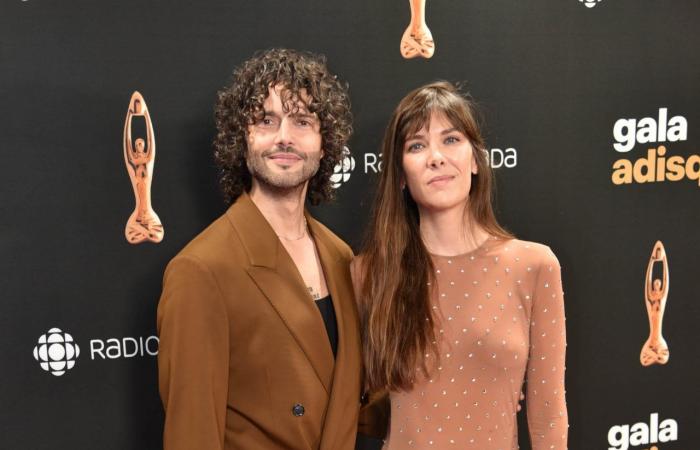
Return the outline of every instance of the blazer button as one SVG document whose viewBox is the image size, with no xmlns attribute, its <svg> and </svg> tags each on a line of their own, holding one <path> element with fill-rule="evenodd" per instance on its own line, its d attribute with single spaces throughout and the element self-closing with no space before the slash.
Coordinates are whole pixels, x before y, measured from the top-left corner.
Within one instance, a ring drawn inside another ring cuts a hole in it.
<svg viewBox="0 0 700 450">
<path fill-rule="evenodd" d="M 299 417 L 303 416 L 305 412 L 305 409 L 303 405 L 301 404 L 295 404 L 292 409 L 292 412 L 294 416 Z"/>
</svg>

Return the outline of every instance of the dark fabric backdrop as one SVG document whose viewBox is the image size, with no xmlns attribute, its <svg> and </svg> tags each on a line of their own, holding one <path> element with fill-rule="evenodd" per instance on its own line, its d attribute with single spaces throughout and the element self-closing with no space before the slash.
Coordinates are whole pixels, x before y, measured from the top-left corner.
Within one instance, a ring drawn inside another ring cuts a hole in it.
<svg viewBox="0 0 700 450">
<path fill-rule="evenodd" d="M 212 111 L 216 91 L 228 82 L 232 69 L 258 49 L 281 46 L 325 53 L 331 68 L 350 84 L 356 130 L 350 144 L 356 167 L 338 189 L 337 203 L 314 209 L 317 216 L 358 250 L 376 175 L 365 163 L 375 157 L 389 113 L 404 93 L 436 78 L 463 82 L 483 108 L 489 148 L 517 152 L 517 166 L 497 168 L 499 217 L 518 237 L 549 244 L 562 262 L 568 324 L 567 379 L 571 450 L 623 448 L 607 441 L 611 426 L 649 423 L 652 412 L 678 423 L 678 442 L 657 443 L 658 449 L 690 449 L 700 447 L 697 417 L 698 327 L 699 180 L 612 184 L 612 163 L 621 158 L 635 161 L 660 144 L 685 159 L 700 153 L 700 54 L 699 1 L 604 0 L 591 9 L 579 0 L 427 1 L 427 21 L 437 44 L 432 60 L 403 60 L 398 43 L 409 20 L 408 0 L 201 1 L 197 2 L 4 0 L 0 8 L 0 146 L 2 153 L 0 244 L 2 255 L 0 322 L 5 337 L 0 343 L 3 381 L 0 385 L 1 449 L 156 449 L 161 446 L 162 408 L 158 397 L 156 358 L 143 351 L 130 358 L 133 343 L 155 334 L 155 314 L 164 266 L 182 246 L 225 210 L 217 185 L 211 146 L 214 131 Z M 122 231 L 135 203 L 122 154 L 122 131 L 129 98 L 136 89 L 144 95 L 152 116 L 157 143 L 152 199 L 166 229 L 161 244 L 128 245 Z M 663 327 L 672 357 L 666 366 L 641 367 L 638 354 L 649 332 L 643 294 L 646 265 L 655 240 L 664 242 L 669 257 L 671 288 Z M 660 107 L 688 122 L 686 141 L 635 144 L 627 154 L 614 150 L 613 126 L 620 119 L 658 118 Z M 71 335 L 81 350 L 74 367 L 60 377 L 43 370 L 32 353 L 40 337 L 55 327 Z M 521 419 L 521 449 L 529 448 L 525 424 Z M 114 358 L 99 356 L 98 346 L 111 347 Z M 629 448 L 648 449 L 654 442 Z"/>
</svg>

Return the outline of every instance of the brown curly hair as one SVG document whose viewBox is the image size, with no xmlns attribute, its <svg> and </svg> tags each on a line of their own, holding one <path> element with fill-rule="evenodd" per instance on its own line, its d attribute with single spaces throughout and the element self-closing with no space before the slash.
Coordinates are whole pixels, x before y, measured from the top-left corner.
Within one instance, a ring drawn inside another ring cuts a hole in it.
<svg viewBox="0 0 700 450">
<path fill-rule="evenodd" d="M 310 202 L 315 205 L 333 198 L 334 192 L 330 179 L 336 165 L 343 160 L 345 146 L 352 132 L 352 118 L 347 84 L 340 81 L 328 71 L 324 56 L 287 49 L 270 49 L 256 54 L 234 70 L 232 84 L 218 92 L 218 99 L 215 108 L 216 137 L 214 141 L 214 155 L 219 173 L 219 183 L 227 203 L 232 203 L 245 191 L 249 191 L 251 187 L 251 175 L 246 165 L 248 127 L 264 117 L 263 103 L 269 94 L 268 87 L 279 85 L 284 87 L 282 98 L 284 104 L 294 108 L 301 99 L 301 91 L 305 90 L 309 100 L 305 103 L 309 111 L 316 114 L 319 120 L 324 154 L 317 172 L 310 180 L 307 194 Z"/>
</svg>

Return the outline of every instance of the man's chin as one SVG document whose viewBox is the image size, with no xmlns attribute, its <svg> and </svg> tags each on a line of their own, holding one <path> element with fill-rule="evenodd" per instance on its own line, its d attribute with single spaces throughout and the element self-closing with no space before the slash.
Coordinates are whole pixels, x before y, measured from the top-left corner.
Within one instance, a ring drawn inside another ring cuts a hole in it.
<svg viewBox="0 0 700 450">
<path fill-rule="evenodd" d="M 310 178 L 305 178 L 299 174 L 289 174 L 291 173 L 277 174 L 272 173 L 263 175 L 257 174 L 255 178 L 259 184 L 263 185 L 276 190 L 291 190 L 301 188 Z"/>
<path fill-rule="evenodd" d="M 318 171 L 318 167 L 312 167 L 308 165 L 300 164 L 295 164 L 292 166 L 284 166 L 267 161 L 263 164 L 252 164 L 248 166 L 250 172 L 253 178 L 262 186 L 277 190 L 290 190 L 297 189 L 304 186 Z"/>
</svg>

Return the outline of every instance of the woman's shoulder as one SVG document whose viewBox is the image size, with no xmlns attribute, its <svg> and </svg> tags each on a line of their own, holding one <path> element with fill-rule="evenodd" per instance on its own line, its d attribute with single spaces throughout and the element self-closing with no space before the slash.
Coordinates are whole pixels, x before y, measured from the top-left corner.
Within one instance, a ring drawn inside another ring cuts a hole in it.
<svg viewBox="0 0 700 450">
<path fill-rule="evenodd" d="M 508 259 L 511 259 L 528 264 L 528 266 L 538 268 L 543 266 L 552 267 L 559 267 L 559 263 L 558 259 L 552 250 L 548 245 L 541 243 L 513 238 L 506 240 L 499 240 L 496 250 L 499 254 Z"/>
<path fill-rule="evenodd" d="M 351 275 L 354 277 L 358 275 L 363 271 L 365 263 L 365 258 L 364 254 L 354 255 L 350 263 L 350 267 Z"/>
<path fill-rule="evenodd" d="M 359 300 L 360 293 L 362 284 L 364 279 L 365 263 L 364 254 L 360 254 L 353 257 L 350 266 L 350 271 L 352 283 L 356 298 Z"/>
</svg>

